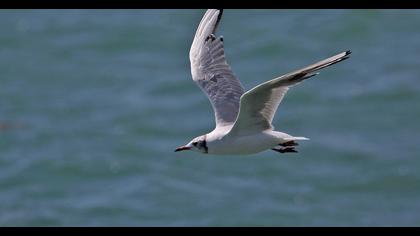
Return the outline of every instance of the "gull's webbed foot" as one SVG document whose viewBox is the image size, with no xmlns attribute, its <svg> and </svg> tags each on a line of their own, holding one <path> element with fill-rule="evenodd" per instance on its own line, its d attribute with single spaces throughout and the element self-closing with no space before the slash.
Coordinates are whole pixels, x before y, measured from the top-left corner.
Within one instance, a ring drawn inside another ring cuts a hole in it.
<svg viewBox="0 0 420 236">
<path fill-rule="evenodd" d="M 293 141 L 289 141 L 279 144 L 279 145 L 283 147 L 296 146 L 300 145 L 299 144 L 292 140 Z"/>
<path fill-rule="evenodd" d="M 288 147 L 277 148 L 273 148 L 270 150 L 276 151 L 282 153 L 297 153 L 297 151 L 293 148 L 295 147 L 290 147 L 290 146 Z"/>
</svg>

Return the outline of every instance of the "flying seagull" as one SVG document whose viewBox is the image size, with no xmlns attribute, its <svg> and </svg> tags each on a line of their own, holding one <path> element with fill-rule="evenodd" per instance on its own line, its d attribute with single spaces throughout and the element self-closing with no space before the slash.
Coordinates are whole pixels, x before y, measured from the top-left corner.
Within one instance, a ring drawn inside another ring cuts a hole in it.
<svg viewBox="0 0 420 236">
<path fill-rule="evenodd" d="M 191 150 L 203 153 L 220 155 L 227 154 L 252 154 L 270 149 L 282 153 L 296 152 L 297 141 L 309 139 L 305 137 L 297 137 L 281 132 L 275 131 L 272 122 L 275 113 L 282 99 L 290 87 L 318 74 L 317 71 L 324 68 L 349 58 L 350 51 L 346 51 L 298 70 L 286 74 L 261 84 L 246 92 L 240 82 L 235 76 L 226 61 L 223 46 L 223 36 L 216 37 L 215 32 L 222 16 L 223 10 L 217 9 L 208 9 L 204 15 L 197 29 L 189 54 L 191 65 L 192 78 L 208 97 L 214 110 L 216 127 L 212 132 L 196 137 L 184 146 L 178 147 L 175 151 Z"/>
</svg>

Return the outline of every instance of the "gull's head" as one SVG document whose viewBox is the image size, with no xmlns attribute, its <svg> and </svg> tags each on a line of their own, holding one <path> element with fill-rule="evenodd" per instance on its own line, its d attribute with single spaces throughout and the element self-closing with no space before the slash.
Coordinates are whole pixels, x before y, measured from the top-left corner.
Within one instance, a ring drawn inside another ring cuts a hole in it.
<svg viewBox="0 0 420 236">
<path fill-rule="evenodd" d="M 187 144 L 183 146 L 181 146 L 175 149 L 175 152 L 187 150 L 189 150 L 204 153 L 208 153 L 208 149 L 206 139 L 206 135 L 202 135 L 202 136 L 197 137 L 192 140 Z"/>
</svg>

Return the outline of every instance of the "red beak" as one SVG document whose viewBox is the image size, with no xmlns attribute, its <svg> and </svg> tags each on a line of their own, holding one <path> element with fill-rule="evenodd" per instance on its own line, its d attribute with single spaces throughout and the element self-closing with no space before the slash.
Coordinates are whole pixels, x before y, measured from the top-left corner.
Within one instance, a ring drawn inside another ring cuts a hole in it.
<svg viewBox="0 0 420 236">
<path fill-rule="evenodd" d="M 190 147 L 182 146 L 177 148 L 176 147 L 175 152 L 181 151 L 188 150 L 192 149 Z"/>
</svg>

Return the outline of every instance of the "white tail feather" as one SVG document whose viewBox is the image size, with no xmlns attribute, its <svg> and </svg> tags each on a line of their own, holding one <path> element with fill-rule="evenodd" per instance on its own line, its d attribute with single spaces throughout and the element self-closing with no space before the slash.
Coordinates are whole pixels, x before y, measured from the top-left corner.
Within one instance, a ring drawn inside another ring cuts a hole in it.
<svg viewBox="0 0 420 236">
<path fill-rule="evenodd" d="M 303 137 L 292 137 L 288 138 L 284 138 L 284 140 L 289 141 L 304 140 L 311 140 L 309 138 Z"/>
</svg>

